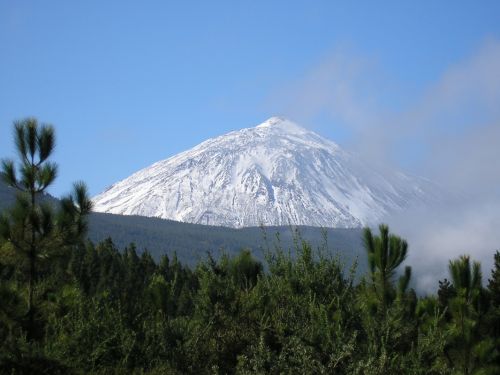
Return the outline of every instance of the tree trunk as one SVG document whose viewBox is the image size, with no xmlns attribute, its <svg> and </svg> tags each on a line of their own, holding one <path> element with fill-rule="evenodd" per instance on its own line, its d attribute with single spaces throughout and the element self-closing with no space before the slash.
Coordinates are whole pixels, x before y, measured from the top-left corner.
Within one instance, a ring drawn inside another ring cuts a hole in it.
<svg viewBox="0 0 500 375">
<path fill-rule="evenodd" d="M 33 340 L 35 336 L 35 322 L 34 315 L 35 315 L 33 299 L 34 295 L 34 290 L 36 279 L 36 236 L 35 229 L 32 222 L 31 224 L 31 240 L 29 256 L 29 263 L 30 271 L 29 269 L 28 290 L 28 318 L 27 337 L 29 341 Z M 31 198 L 31 209 L 34 215 L 35 205 L 35 197 L 36 193 L 34 184 L 30 186 L 31 190 L 30 192 Z M 34 162 L 32 158 L 32 165 L 34 165 Z"/>
<path fill-rule="evenodd" d="M 34 313 L 35 313 L 34 309 L 34 305 L 33 301 L 34 293 L 36 271 L 35 264 L 35 250 L 33 245 L 29 255 L 30 268 L 28 284 L 28 325 L 27 336 L 28 340 L 32 340 L 35 336 L 34 332 L 35 330 Z"/>
</svg>

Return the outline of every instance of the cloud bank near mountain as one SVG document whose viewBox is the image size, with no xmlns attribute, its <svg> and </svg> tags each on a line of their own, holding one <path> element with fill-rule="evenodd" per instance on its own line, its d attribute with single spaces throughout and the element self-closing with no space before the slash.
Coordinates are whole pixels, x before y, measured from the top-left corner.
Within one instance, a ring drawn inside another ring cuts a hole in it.
<svg viewBox="0 0 500 375">
<path fill-rule="evenodd" d="M 436 279 L 435 273 L 445 277 L 448 259 L 467 252 L 482 262 L 485 281 L 489 275 L 494 251 L 500 248 L 500 107 L 500 40 L 490 40 L 483 43 L 472 55 L 450 66 L 435 80 L 416 89 L 408 82 L 410 94 L 404 92 L 405 82 L 398 83 L 372 60 L 344 51 L 338 51 L 314 68 L 295 84 L 277 91 L 269 100 L 269 105 L 279 107 L 281 112 L 305 124 L 317 124 L 315 130 L 323 133 L 334 132 L 344 139 L 340 142 L 370 159 L 404 168 L 408 171 L 427 177 L 454 193 L 446 204 L 426 210 L 416 209 L 388 219 L 393 231 L 407 238 L 411 246 L 409 262 L 420 272 L 419 285 L 429 289 L 436 287 L 427 281 Z M 335 129 L 325 127 L 329 122 Z"/>
</svg>

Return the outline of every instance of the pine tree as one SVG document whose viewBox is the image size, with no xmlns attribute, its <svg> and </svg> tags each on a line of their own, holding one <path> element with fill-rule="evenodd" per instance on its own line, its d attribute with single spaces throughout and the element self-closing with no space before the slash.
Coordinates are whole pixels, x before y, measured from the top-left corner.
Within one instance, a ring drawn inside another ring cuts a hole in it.
<svg viewBox="0 0 500 375">
<path fill-rule="evenodd" d="M 39 277 L 38 267 L 41 260 L 48 260 L 66 246 L 74 244 L 80 240 L 87 228 L 85 217 L 91 209 L 91 203 L 87 195 L 86 186 L 82 183 L 76 183 L 72 194 L 61 200 L 60 208 L 56 211 L 52 205 L 44 201 L 44 194 L 49 186 L 53 183 L 57 175 L 57 165 L 48 160 L 54 150 L 55 142 L 54 128 L 49 125 L 39 125 L 37 120 L 33 118 L 28 118 L 14 123 L 14 138 L 19 158 L 19 164 L 17 168 L 12 160 L 2 160 L 2 167 L 0 176 L 8 185 L 17 189 L 18 193 L 14 206 L 0 218 L 0 236 L 8 243 L 27 265 L 26 276 L 28 287 L 27 310 L 27 334 L 29 339 L 33 339 L 35 334 L 35 315 L 34 296 L 35 286 Z"/>
<path fill-rule="evenodd" d="M 478 262 L 471 263 L 469 256 L 461 256 L 460 258 L 449 262 L 449 270 L 453 286 L 456 296 L 449 301 L 450 311 L 452 317 L 452 321 L 450 325 L 450 331 L 455 339 L 454 346 L 457 350 L 455 361 L 460 364 L 461 370 L 464 375 L 472 373 L 476 362 L 473 351 L 475 345 L 479 340 L 478 335 L 479 321 L 483 310 L 481 294 L 482 292 L 482 277 L 480 265 Z"/>
<path fill-rule="evenodd" d="M 494 266 L 491 273 L 491 277 L 488 281 L 488 289 L 490 293 L 491 301 L 492 305 L 496 307 L 500 308 L 500 251 L 496 251 L 494 258 Z"/>
<path fill-rule="evenodd" d="M 491 272 L 491 277 L 488 281 L 488 289 L 490 300 L 491 305 L 488 314 L 488 323 L 487 325 L 492 335 L 496 340 L 499 347 L 500 347 L 500 251 L 496 251 L 494 258 L 494 266 Z M 500 365 L 500 361 L 498 361 L 498 365 Z M 499 357 L 500 360 L 500 354 Z"/>
<path fill-rule="evenodd" d="M 397 267 L 404 261 L 407 255 L 408 245 L 406 241 L 395 235 L 389 234 L 389 229 L 387 225 L 382 224 L 379 226 L 380 236 L 373 236 L 370 228 L 365 228 L 363 233 L 364 241 L 364 245 L 368 255 L 368 262 L 372 286 L 380 302 L 381 311 L 385 313 L 389 304 L 395 297 L 396 292 L 392 283 Z M 406 291 L 411 277 L 411 268 L 407 266 L 404 273 L 399 279 L 397 292 L 401 295 Z"/>
</svg>

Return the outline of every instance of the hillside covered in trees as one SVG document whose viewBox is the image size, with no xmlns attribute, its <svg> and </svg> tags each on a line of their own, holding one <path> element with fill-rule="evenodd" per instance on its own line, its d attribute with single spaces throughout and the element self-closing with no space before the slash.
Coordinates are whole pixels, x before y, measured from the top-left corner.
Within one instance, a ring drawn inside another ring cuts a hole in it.
<svg viewBox="0 0 500 375">
<path fill-rule="evenodd" d="M 56 177 L 56 165 L 48 161 L 54 146 L 54 132 L 51 126 L 41 125 L 33 118 L 16 123 L 15 132 L 20 161 L 3 160 L 1 176 L 6 183 L 20 191 L 13 205 L 0 215 L 0 372 L 12 374 L 338 374 L 500 374 L 500 251 L 494 254 L 495 266 L 484 281 L 480 264 L 465 255 L 449 261 L 449 279 L 436 281 L 439 287 L 437 295 L 418 296 L 411 287 L 411 266 L 401 270 L 409 245 L 382 224 L 376 234 L 369 229 L 363 231 L 364 256 L 368 267 L 359 281 L 356 277 L 356 266 L 348 267 L 325 246 L 317 248 L 298 236 L 293 254 L 277 244 L 264 250 L 264 261 L 258 261 L 245 249 L 235 255 L 208 256 L 193 266 L 184 265 L 176 256 L 162 256 L 156 261 L 147 250 L 139 254 L 134 245 L 118 248 L 110 238 L 95 244 L 87 239 L 91 206 L 84 183 L 76 183 L 72 193 L 55 204 L 39 199 Z"/>
<path fill-rule="evenodd" d="M 97 243 L 112 237 L 114 243 L 118 248 L 123 249 L 133 243 L 136 247 L 139 254 L 146 249 L 157 262 L 165 253 L 171 257 L 175 255 L 184 264 L 194 267 L 199 261 L 204 260 L 209 252 L 216 258 L 221 254 L 235 255 L 242 249 L 251 250 L 253 256 L 264 262 L 264 249 L 271 248 L 278 244 L 282 247 L 294 251 L 294 242 L 300 238 L 306 240 L 315 248 L 323 246 L 326 239 L 329 248 L 342 256 L 343 261 L 348 265 L 358 261 L 359 271 L 366 271 L 366 261 L 361 239 L 362 230 L 358 228 L 324 228 L 304 226 L 297 226 L 233 228 L 186 223 L 157 218 L 138 216 L 130 216 L 91 212 L 88 216 L 89 229 L 86 235 L 92 242 Z M 16 190 L 6 185 L 0 180 L 0 212 L 13 205 L 16 198 Z M 56 206 L 60 205 L 58 200 L 46 194 L 42 198 Z"/>
</svg>

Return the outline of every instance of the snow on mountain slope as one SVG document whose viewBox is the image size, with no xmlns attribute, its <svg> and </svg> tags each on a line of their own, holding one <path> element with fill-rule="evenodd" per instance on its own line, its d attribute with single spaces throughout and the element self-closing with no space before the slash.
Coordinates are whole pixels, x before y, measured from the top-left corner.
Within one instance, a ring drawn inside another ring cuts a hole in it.
<svg viewBox="0 0 500 375">
<path fill-rule="evenodd" d="M 95 211 L 129 215 L 138 215 L 163 218 L 186 222 L 235 227 L 266 225 L 304 225 L 334 227 L 356 227 L 380 221 L 389 213 L 432 199 L 432 185 L 426 180 L 391 171 L 377 171 L 334 143 L 283 118 L 273 117 L 256 127 L 239 130 L 208 140 L 189 150 L 150 166 L 115 184 L 94 198 Z"/>
</svg>

